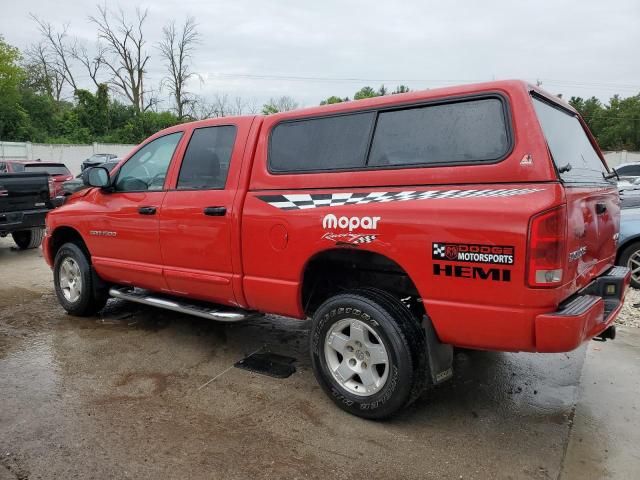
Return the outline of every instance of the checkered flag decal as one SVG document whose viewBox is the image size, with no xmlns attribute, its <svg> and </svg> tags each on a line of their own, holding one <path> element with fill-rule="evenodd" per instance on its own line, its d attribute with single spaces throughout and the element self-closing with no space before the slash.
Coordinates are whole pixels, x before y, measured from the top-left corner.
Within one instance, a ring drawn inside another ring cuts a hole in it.
<svg viewBox="0 0 640 480">
<path fill-rule="evenodd" d="M 521 188 L 517 189 L 495 189 L 473 190 L 436 190 L 389 192 L 365 192 L 349 193 L 345 192 L 312 194 L 257 195 L 258 198 L 281 210 L 297 210 L 348 205 L 356 205 L 372 203 L 382 203 L 400 201 L 438 199 L 505 197 L 517 196 L 530 194 L 542 190 L 534 188 Z"/>
<path fill-rule="evenodd" d="M 371 243 L 376 240 L 376 235 L 362 235 L 350 243 L 355 244 L 366 244 Z"/>
<path fill-rule="evenodd" d="M 445 256 L 445 245 L 437 244 L 439 243 L 434 243 L 433 246 L 433 255 L 437 257 L 444 258 Z"/>
</svg>

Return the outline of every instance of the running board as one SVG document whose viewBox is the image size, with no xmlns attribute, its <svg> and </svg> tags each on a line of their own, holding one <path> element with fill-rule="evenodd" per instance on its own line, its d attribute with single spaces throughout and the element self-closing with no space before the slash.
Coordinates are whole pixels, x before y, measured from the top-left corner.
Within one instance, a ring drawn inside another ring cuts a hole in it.
<svg viewBox="0 0 640 480">
<path fill-rule="evenodd" d="M 109 289 L 109 295 L 112 297 L 161 308 L 177 312 L 223 322 L 236 322 L 255 317 L 260 315 L 259 313 L 244 310 L 210 306 L 203 302 L 192 303 L 187 300 L 174 297 L 153 294 L 145 290 L 128 288 L 114 288 Z"/>
</svg>

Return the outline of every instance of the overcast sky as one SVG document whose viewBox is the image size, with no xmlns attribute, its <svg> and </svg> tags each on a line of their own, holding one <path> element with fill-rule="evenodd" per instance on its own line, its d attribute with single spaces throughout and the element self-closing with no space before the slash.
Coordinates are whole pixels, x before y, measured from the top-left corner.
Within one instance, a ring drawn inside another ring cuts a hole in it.
<svg viewBox="0 0 640 480">
<path fill-rule="evenodd" d="M 149 73 L 152 83 L 157 85 L 162 75 L 162 65 L 154 45 L 160 38 L 162 27 L 170 18 L 181 22 L 188 15 L 195 16 L 202 39 L 193 58 L 193 67 L 201 76 L 203 82 L 192 82 L 191 91 L 209 97 L 217 93 L 256 99 L 262 103 L 271 96 L 290 95 L 304 105 L 312 105 L 331 95 L 350 96 L 363 85 L 378 86 L 382 83 L 391 88 L 403 82 L 413 89 L 496 79 L 521 78 L 534 82 L 539 79 L 547 90 L 565 95 L 597 96 L 606 101 L 614 92 L 627 96 L 640 92 L 640 0 L 435 1 L 413 0 L 390 2 L 339 0 L 204 0 L 156 0 L 138 4 L 150 12 L 145 27 L 151 59 Z M 95 43 L 95 29 L 86 18 L 97 11 L 93 3 L 75 0 L 0 0 L 0 32 L 9 43 L 24 49 L 38 37 L 37 28 L 29 18 L 30 11 L 56 25 L 69 24 L 70 33 L 90 45 Z M 122 2 L 126 12 L 132 12 L 136 2 Z"/>
</svg>

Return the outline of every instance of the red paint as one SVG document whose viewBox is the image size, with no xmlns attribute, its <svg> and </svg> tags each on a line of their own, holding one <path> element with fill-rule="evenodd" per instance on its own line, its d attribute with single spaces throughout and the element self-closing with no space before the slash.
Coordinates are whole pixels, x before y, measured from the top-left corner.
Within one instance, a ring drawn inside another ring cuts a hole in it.
<svg viewBox="0 0 640 480">
<path fill-rule="evenodd" d="M 300 292 L 305 266 L 314 255 L 337 246 L 324 237 L 323 217 L 330 213 L 338 217 L 380 217 L 376 229 L 350 232 L 376 236 L 374 241 L 358 244 L 357 249 L 380 253 L 400 265 L 416 285 L 441 341 L 460 346 L 511 351 L 568 351 L 612 323 L 615 313 L 606 324 L 595 322 L 601 310 L 588 312 L 584 318 L 571 318 L 555 325 L 550 316 L 559 304 L 613 265 L 615 253 L 614 235 L 619 224 L 619 204 L 616 187 L 567 189 L 558 181 L 529 93 L 534 88 L 522 82 L 508 81 L 409 93 L 272 115 L 215 119 L 174 126 L 155 135 L 146 142 L 171 132 L 184 132 L 166 177 L 164 191 L 140 193 L 107 193 L 94 188 L 71 196 L 67 204 L 47 216 L 48 233 L 44 243 L 45 259 L 52 264 L 51 240 L 58 227 L 72 227 L 80 233 L 92 255 L 96 272 L 106 280 L 260 311 L 304 318 Z M 282 120 L 381 106 L 397 105 L 487 92 L 499 93 L 508 99 L 515 147 L 503 162 L 484 165 L 347 172 L 272 175 L 266 166 L 269 135 L 275 124 Z M 180 191 L 175 189 L 184 152 L 194 129 L 214 125 L 236 125 L 237 137 L 224 190 Z M 471 190 L 480 189 L 537 189 L 527 195 L 399 201 L 282 211 L 257 197 L 261 195 L 332 193 Z M 561 285 L 536 289 L 527 285 L 530 225 L 533 217 L 556 207 L 566 214 L 566 232 L 562 232 Z M 433 275 L 432 242 L 513 246 L 514 265 L 461 264 L 449 274 Z M 204 207 L 224 206 L 228 213 L 220 218 L 202 215 Z M 566 255 L 586 245 L 586 254 L 571 263 Z M 138 215 L 138 206 L 156 206 L 155 216 Z M 94 230 L 118 232 L 116 237 L 91 235 Z M 603 216 L 595 213 L 596 203 L 606 203 L 607 211 Z M 350 233 L 339 227 L 335 233 Z"/>
</svg>

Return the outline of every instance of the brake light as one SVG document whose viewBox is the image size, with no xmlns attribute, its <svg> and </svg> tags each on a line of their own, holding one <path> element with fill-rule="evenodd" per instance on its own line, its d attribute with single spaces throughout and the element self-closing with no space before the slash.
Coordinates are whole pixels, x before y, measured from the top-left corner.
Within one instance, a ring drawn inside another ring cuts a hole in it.
<svg viewBox="0 0 640 480">
<path fill-rule="evenodd" d="M 49 191 L 49 195 L 51 199 L 55 198 L 55 182 L 51 176 L 49 176 L 48 179 Z"/>
<path fill-rule="evenodd" d="M 566 236 L 566 207 L 562 206 L 552 210 L 540 213 L 531 218 L 529 230 L 527 273 L 528 285 L 532 287 L 552 287 L 562 284 L 564 267 Z"/>
</svg>

